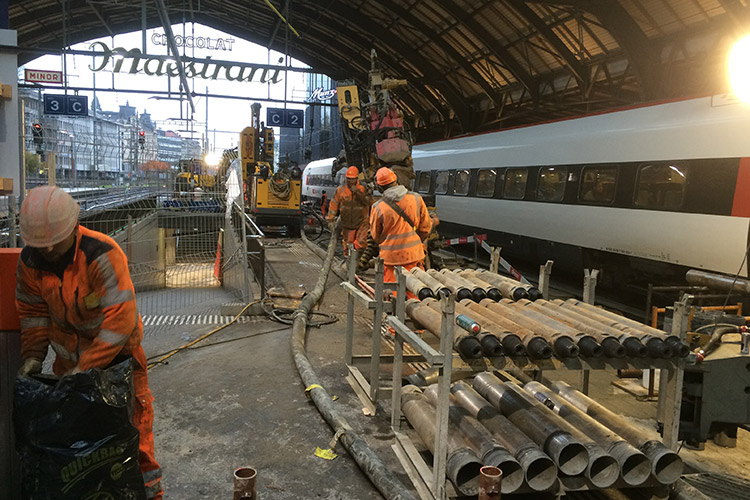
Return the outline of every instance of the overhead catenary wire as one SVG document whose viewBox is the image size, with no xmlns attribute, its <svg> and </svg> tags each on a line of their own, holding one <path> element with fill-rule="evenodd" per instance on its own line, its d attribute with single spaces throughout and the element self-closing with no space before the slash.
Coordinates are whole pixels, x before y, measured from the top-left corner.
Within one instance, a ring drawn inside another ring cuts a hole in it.
<svg viewBox="0 0 750 500">
<path fill-rule="evenodd" d="M 323 417 L 352 457 L 374 485 L 387 500 L 416 500 L 415 495 L 408 490 L 404 486 L 374 453 L 367 444 L 336 411 L 335 404 L 329 392 L 324 388 L 321 380 L 312 367 L 305 350 L 307 323 L 307 317 L 312 308 L 321 299 L 333 261 L 337 241 L 337 237 L 332 237 L 316 284 L 312 291 L 305 297 L 296 311 L 292 331 L 291 351 L 304 386 L 309 389 L 308 393 Z M 309 246 L 313 245 L 302 233 L 302 239 Z"/>
</svg>

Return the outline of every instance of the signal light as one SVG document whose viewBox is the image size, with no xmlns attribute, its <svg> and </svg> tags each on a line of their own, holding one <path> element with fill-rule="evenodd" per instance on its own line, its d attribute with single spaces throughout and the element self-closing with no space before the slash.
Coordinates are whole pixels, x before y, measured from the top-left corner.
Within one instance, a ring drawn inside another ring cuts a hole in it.
<svg viewBox="0 0 750 500">
<path fill-rule="evenodd" d="M 36 148 L 36 154 L 43 154 L 43 142 L 44 144 L 43 135 L 43 131 L 42 127 L 40 123 L 34 123 L 32 126 L 33 137 L 33 141 Z"/>
<path fill-rule="evenodd" d="M 145 131 L 140 130 L 139 133 L 138 141 L 141 146 L 143 146 L 145 143 Z"/>
</svg>

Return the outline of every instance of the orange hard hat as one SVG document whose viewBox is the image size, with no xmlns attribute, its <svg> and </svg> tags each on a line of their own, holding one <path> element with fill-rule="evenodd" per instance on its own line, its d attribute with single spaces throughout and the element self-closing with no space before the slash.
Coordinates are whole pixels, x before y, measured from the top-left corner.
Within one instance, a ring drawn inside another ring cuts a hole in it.
<svg viewBox="0 0 750 500">
<path fill-rule="evenodd" d="M 395 173 L 391 169 L 386 167 L 382 167 L 377 171 L 376 176 L 376 183 L 380 186 L 384 186 L 392 183 L 397 181 L 397 177 Z"/>
<path fill-rule="evenodd" d="M 76 201 L 66 192 L 59 188 L 51 186 L 41 186 L 31 190 L 22 204 L 19 215 L 21 236 L 27 246 L 42 248 L 53 246 L 64 240 L 72 233 L 78 222 L 80 207 Z"/>
<path fill-rule="evenodd" d="M 347 170 L 345 176 L 346 178 L 355 179 L 357 178 L 359 174 L 359 169 L 355 166 L 350 166 Z"/>
</svg>

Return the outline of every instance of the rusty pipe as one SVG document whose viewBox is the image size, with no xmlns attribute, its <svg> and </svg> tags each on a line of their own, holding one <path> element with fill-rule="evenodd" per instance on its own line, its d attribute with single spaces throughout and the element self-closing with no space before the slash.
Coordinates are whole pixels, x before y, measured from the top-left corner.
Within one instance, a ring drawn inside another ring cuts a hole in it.
<svg viewBox="0 0 750 500">
<path fill-rule="evenodd" d="M 661 484 L 670 484 L 674 482 L 681 476 L 683 469 L 683 463 L 680 457 L 657 440 L 650 440 L 640 431 L 632 426 L 628 421 L 561 381 L 555 381 L 550 386 L 551 390 L 579 409 L 610 429 L 616 429 L 620 435 L 648 457 L 651 463 L 651 473 Z"/>
<path fill-rule="evenodd" d="M 580 354 L 580 349 L 569 335 L 558 331 L 530 318 L 517 309 L 507 306 L 501 302 L 497 303 L 489 301 L 483 301 L 482 305 L 490 310 L 495 312 L 500 315 L 506 316 L 510 320 L 540 335 L 551 344 L 556 355 L 561 358 L 571 358 L 576 357 Z"/>
<path fill-rule="evenodd" d="M 635 486 L 643 484 L 650 477 L 651 467 L 648 458 L 629 443 L 624 438 L 569 403 L 550 389 L 538 382 L 532 381 L 524 384 L 524 389 L 534 395 L 539 401 L 590 437 L 617 460 L 620 469 L 619 474 L 628 485 Z"/>
<path fill-rule="evenodd" d="M 434 298 L 435 296 L 433 290 L 411 273 L 404 273 L 406 285 L 406 289 L 412 293 L 420 299 L 418 300 L 423 300 L 427 298 Z"/>
<path fill-rule="evenodd" d="M 481 467 L 480 472 L 480 482 L 478 500 L 500 500 L 501 498 L 502 488 L 504 483 L 502 479 L 504 474 L 500 468 L 491 465 Z"/>
<path fill-rule="evenodd" d="M 449 427 L 447 449 L 447 455 L 446 474 L 459 492 L 463 495 L 477 495 L 479 487 L 479 470 L 482 464 L 463 438 L 459 436 L 454 428 Z M 404 386 L 402 390 L 401 404 L 403 413 L 422 440 L 432 453 L 436 453 L 435 446 L 435 441 L 437 433 L 436 422 L 436 412 L 417 386 Z"/>
<path fill-rule="evenodd" d="M 512 493 L 516 491 L 524 484 L 524 472 L 520 464 L 507 448 L 500 443 L 485 427 L 464 408 L 458 404 L 454 396 L 449 394 L 449 421 L 460 433 L 468 444 L 481 460 L 483 464 L 495 466 L 502 471 L 504 479 L 502 493 Z M 426 398 L 434 407 L 438 405 L 438 390 L 437 385 L 432 385 L 423 391 Z"/>
<path fill-rule="evenodd" d="M 578 475 L 587 469 L 589 461 L 589 453 L 586 447 L 566 429 L 562 428 L 552 417 L 552 413 L 538 405 L 534 405 L 513 390 L 490 373 L 486 372 L 476 375 L 473 382 L 474 389 L 504 415 L 520 430 L 541 446 L 562 472 L 567 475 Z"/>
<path fill-rule="evenodd" d="M 234 471 L 234 489 L 233 500 L 256 500 L 256 486 L 257 470 L 251 467 L 240 467 Z"/>
<path fill-rule="evenodd" d="M 409 317 L 438 338 L 440 338 L 442 329 L 441 328 L 442 316 L 440 312 L 440 305 L 436 299 L 426 299 L 420 302 L 418 299 L 410 299 L 406 301 L 406 312 Z M 462 329 L 456 329 L 454 332 L 454 339 L 453 346 L 461 355 L 471 359 L 476 359 L 482 357 L 482 346 L 479 340 L 474 336 Z M 432 303 L 437 304 L 437 310 L 430 307 Z"/>
<path fill-rule="evenodd" d="M 542 291 L 530 284 L 523 283 L 513 278 L 508 277 L 485 270 L 477 270 L 478 274 L 482 276 L 489 276 L 497 281 L 499 280 L 504 281 L 514 286 L 517 286 L 526 291 L 526 296 L 521 298 L 526 298 L 533 301 L 543 297 Z M 505 297 L 509 299 L 513 297 Z"/>
<path fill-rule="evenodd" d="M 494 303 L 492 300 L 488 299 L 479 304 L 468 301 L 462 301 L 468 308 L 472 310 L 475 314 L 480 315 L 495 323 L 505 330 L 512 332 L 520 337 L 528 356 L 533 359 L 547 359 L 552 356 L 553 350 L 549 343 L 542 336 L 531 330 L 523 327 L 493 310 L 490 309 L 485 305 Z"/>
<path fill-rule="evenodd" d="M 562 307 L 560 300 L 552 301 L 540 300 L 534 303 L 563 318 L 568 318 L 572 322 L 576 322 L 576 327 L 586 327 L 602 331 L 604 335 L 609 335 L 619 341 L 623 347 L 627 356 L 636 358 L 640 358 L 648 356 L 648 350 L 642 343 L 639 337 L 611 327 L 582 311 Z"/>
<path fill-rule="evenodd" d="M 502 292 L 495 286 L 483 280 L 476 275 L 473 270 L 465 269 L 457 272 L 458 275 L 467 280 L 481 287 L 486 291 L 487 297 L 495 301 L 500 301 L 503 297 Z"/>
<path fill-rule="evenodd" d="M 408 272 L 430 288 L 433 292 L 435 297 L 442 295 L 447 296 L 451 294 L 451 290 L 428 274 L 422 269 L 418 267 L 414 267 Z"/>
<path fill-rule="evenodd" d="M 496 335 L 501 341 L 505 354 L 511 356 L 520 356 L 525 354 L 526 350 L 523 341 L 519 335 L 494 322 L 487 316 L 482 313 L 486 310 L 477 304 L 467 299 L 455 305 L 467 314 L 471 314 L 474 319 L 480 323 L 482 328 Z"/>
<path fill-rule="evenodd" d="M 568 335 L 575 340 L 580 350 L 580 354 L 585 357 L 601 357 L 603 353 L 602 347 L 593 336 L 585 332 L 572 327 L 560 321 L 534 310 L 528 306 L 534 303 L 526 299 L 517 302 L 513 302 L 507 299 L 503 299 L 500 304 L 520 311 L 531 319 L 556 331 Z"/>
<path fill-rule="evenodd" d="M 457 299 L 460 300 L 467 298 L 472 298 L 471 290 L 462 285 L 450 277 L 434 269 L 430 269 L 425 272 L 430 276 L 441 283 L 445 287 L 451 290 L 452 293 L 455 294 Z"/>
<path fill-rule="evenodd" d="M 526 435 L 518 430 L 509 419 L 500 413 L 465 381 L 459 381 L 452 385 L 451 392 L 457 402 L 488 429 L 515 457 L 522 466 L 528 486 L 536 491 L 547 491 L 557 482 L 557 468 L 553 461 L 541 450 L 539 446 Z"/>
</svg>

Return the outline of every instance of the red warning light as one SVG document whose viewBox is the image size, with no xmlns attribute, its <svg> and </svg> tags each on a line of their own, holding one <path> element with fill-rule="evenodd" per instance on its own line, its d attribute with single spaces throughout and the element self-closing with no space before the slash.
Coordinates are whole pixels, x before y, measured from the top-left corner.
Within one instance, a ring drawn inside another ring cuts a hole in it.
<svg viewBox="0 0 750 500">
<path fill-rule="evenodd" d="M 139 131 L 139 135 L 140 137 L 144 137 L 145 136 L 145 132 L 143 131 Z"/>
<path fill-rule="evenodd" d="M 41 130 L 41 124 L 37 123 L 34 123 L 33 126 L 34 129 L 38 131 Z"/>
</svg>

